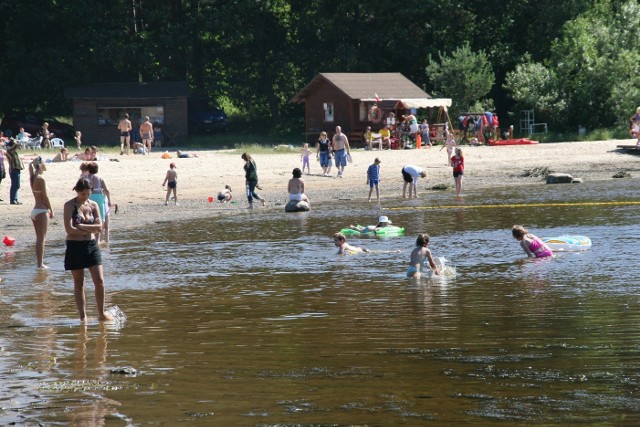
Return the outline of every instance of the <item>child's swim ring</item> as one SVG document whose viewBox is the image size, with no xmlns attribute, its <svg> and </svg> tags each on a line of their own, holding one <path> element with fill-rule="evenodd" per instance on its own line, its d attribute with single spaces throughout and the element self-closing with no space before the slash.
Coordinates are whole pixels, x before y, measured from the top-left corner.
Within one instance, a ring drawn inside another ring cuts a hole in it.
<svg viewBox="0 0 640 427">
<path fill-rule="evenodd" d="M 561 235 L 563 236 L 551 237 L 543 237 L 541 240 L 548 245 L 550 249 L 555 252 L 564 251 L 584 251 L 589 249 L 592 245 L 590 238 L 585 236 L 569 235 Z"/>
<path fill-rule="evenodd" d="M 384 236 L 403 235 L 405 228 L 389 225 L 374 231 L 372 229 L 371 231 L 366 228 L 362 231 L 355 230 L 350 228 L 343 228 L 340 232 L 346 236 L 349 235 L 375 235 Z M 360 227 L 360 225 L 357 226 Z"/>
</svg>

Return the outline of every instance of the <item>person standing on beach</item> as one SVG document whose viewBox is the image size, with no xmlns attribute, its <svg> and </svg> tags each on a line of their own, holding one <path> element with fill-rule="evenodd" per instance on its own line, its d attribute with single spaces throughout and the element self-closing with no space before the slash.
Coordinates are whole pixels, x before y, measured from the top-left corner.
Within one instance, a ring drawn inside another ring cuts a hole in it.
<svg viewBox="0 0 640 427">
<path fill-rule="evenodd" d="M 29 168 L 30 176 L 30 183 L 35 202 L 30 216 L 35 230 L 36 238 L 36 244 L 35 249 L 37 265 L 37 269 L 45 269 L 49 268 L 44 264 L 45 241 L 48 228 L 49 220 L 54 218 L 54 212 L 47 193 L 46 183 L 42 175 L 46 168 L 41 157 L 37 156 L 31 163 Z"/>
<path fill-rule="evenodd" d="M 640 145 L 640 108 L 639 106 L 636 110 L 635 114 L 630 118 L 631 126 L 631 135 L 637 138 L 637 145 Z"/>
<path fill-rule="evenodd" d="M 452 133 L 447 129 L 445 131 L 445 142 L 441 148 L 440 151 L 444 148 L 446 147 L 447 153 L 447 162 L 446 166 L 451 166 L 451 158 L 453 154 L 453 151 L 456 146 L 456 142 L 454 137 Z"/>
<path fill-rule="evenodd" d="M 148 116 L 146 116 L 144 122 L 140 125 L 139 130 L 143 145 L 147 148 L 147 153 L 151 153 L 152 143 L 154 137 L 153 130 L 153 126 Z"/>
<path fill-rule="evenodd" d="M 101 232 L 102 226 L 99 207 L 97 203 L 89 199 L 92 189 L 90 181 L 81 177 L 73 189 L 77 196 L 65 203 L 63 217 L 66 234 L 66 250 L 64 262 L 64 270 L 71 271 L 74 283 L 74 296 L 81 322 L 86 320 L 86 299 L 84 289 L 84 270 L 88 269 L 94 284 L 96 301 L 98 312 L 98 320 L 103 321 L 111 321 L 114 317 L 104 312 L 105 296 L 104 275 L 102 266 L 100 250 L 93 236 Z"/>
<path fill-rule="evenodd" d="M 403 198 L 406 198 L 406 190 L 409 185 L 409 198 L 412 198 L 412 192 L 414 198 L 417 198 L 417 185 L 419 178 L 423 178 L 426 177 L 426 172 L 421 168 L 417 166 L 411 165 L 405 165 L 402 170 L 402 174 L 404 182 L 403 189 Z"/>
<path fill-rule="evenodd" d="M 310 152 L 308 143 L 304 143 L 301 154 L 302 168 L 302 172 L 304 172 L 306 166 L 307 170 L 307 173 L 309 176 L 310 172 L 310 160 L 311 150 Z"/>
<path fill-rule="evenodd" d="M 173 197 L 175 201 L 175 205 L 179 206 L 177 199 L 177 176 L 176 165 L 172 162 L 169 169 L 166 174 L 165 178 L 162 184 L 163 187 L 167 185 L 166 199 L 164 205 L 167 207 L 171 193 L 173 193 Z"/>
<path fill-rule="evenodd" d="M 11 181 L 10 194 L 10 205 L 18 205 L 23 204 L 18 199 L 18 192 L 20 188 L 20 182 L 21 172 L 24 168 L 24 165 L 17 150 L 18 150 L 18 145 L 16 142 L 10 141 L 7 145 L 6 153 L 9 166 L 9 173 Z"/>
<path fill-rule="evenodd" d="M 126 154 L 129 155 L 130 142 L 132 127 L 131 121 L 129 119 L 129 114 L 125 114 L 123 118 L 120 121 L 118 125 L 118 129 L 120 133 L 120 144 L 121 150 L 120 155 L 122 155 L 126 150 Z"/>
<path fill-rule="evenodd" d="M 316 146 L 317 150 L 317 156 L 319 159 L 323 172 L 323 176 L 329 176 L 330 174 L 332 164 L 331 163 L 331 143 L 328 138 L 326 132 L 322 131 L 320 135 Z"/>
<path fill-rule="evenodd" d="M 419 130 L 421 135 L 422 145 L 431 147 L 432 145 L 429 134 L 430 133 L 429 126 L 427 120 L 428 119 L 424 119 L 422 123 L 419 126 Z"/>
<path fill-rule="evenodd" d="M 258 182 L 257 167 L 255 162 L 249 154 L 245 152 L 240 156 L 245 162 L 244 166 L 246 185 L 246 192 L 249 205 L 248 209 L 253 209 L 253 200 L 255 199 L 259 200 L 262 204 L 262 206 L 265 206 L 265 199 L 260 197 L 255 191 L 256 187 L 258 186 Z"/>
<path fill-rule="evenodd" d="M 379 187 L 380 175 L 380 164 L 381 162 L 379 158 L 375 158 L 374 163 L 369 166 L 367 172 L 367 183 L 370 187 L 368 198 L 368 202 L 370 202 L 373 190 L 375 187 L 377 202 L 378 206 L 380 203 L 380 191 Z"/>
<path fill-rule="evenodd" d="M 464 159 L 461 148 L 457 147 L 455 150 L 455 154 L 450 161 L 453 168 L 453 175 L 455 183 L 456 196 L 461 196 L 462 183 L 464 167 Z"/>
<path fill-rule="evenodd" d="M 335 158 L 335 164 L 338 169 L 338 173 L 337 177 L 342 178 L 345 167 L 347 163 L 347 156 L 350 156 L 350 148 L 347 136 L 343 134 L 340 126 L 336 126 L 336 132 L 332 139 L 332 150 L 334 154 Z"/>
</svg>

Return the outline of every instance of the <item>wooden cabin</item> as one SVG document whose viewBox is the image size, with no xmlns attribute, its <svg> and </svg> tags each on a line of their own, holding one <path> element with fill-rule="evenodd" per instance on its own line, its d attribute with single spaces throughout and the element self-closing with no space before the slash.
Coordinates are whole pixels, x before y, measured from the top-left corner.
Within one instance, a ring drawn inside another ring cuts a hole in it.
<svg viewBox="0 0 640 427">
<path fill-rule="evenodd" d="M 149 82 L 147 83 L 100 83 L 64 88 L 65 96 L 73 101 L 73 120 L 75 128 L 81 131 L 83 142 L 88 145 L 120 145 L 117 125 L 126 112 L 135 131 L 143 121 L 145 116 L 149 116 L 155 128 L 160 127 L 164 145 L 176 146 L 185 142 L 188 135 L 188 103 L 189 90 L 186 82 Z M 73 145 L 70 140 L 66 145 Z"/>
<path fill-rule="evenodd" d="M 452 105 L 450 99 L 434 99 L 419 87 L 400 73 L 320 73 L 290 100 L 291 103 L 305 103 L 305 141 L 310 144 L 315 144 L 321 131 L 325 131 L 330 135 L 334 134 L 336 126 L 341 126 L 343 132 L 349 136 L 352 143 L 361 142 L 363 133 L 369 125 L 375 131 L 382 128 L 392 115 L 399 117 L 416 108 L 444 107 Z M 375 105 L 377 109 L 371 109 Z"/>
</svg>

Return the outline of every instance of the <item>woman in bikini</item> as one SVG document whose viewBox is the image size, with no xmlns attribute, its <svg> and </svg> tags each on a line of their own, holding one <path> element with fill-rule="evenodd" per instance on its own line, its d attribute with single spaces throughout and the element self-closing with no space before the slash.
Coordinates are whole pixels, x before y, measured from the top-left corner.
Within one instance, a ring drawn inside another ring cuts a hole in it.
<svg viewBox="0 0 640 427">
<path fill-rule="evenodd" d="M 30 183 L 35 202 L 34 208 L 31 213 L 31 219 L 34 226 L 36 237 L 36 245 L 35 249 L 37 265 L 37 268 L 42 269 L 49 268 L 43 263 L 44 256 L 46 235 L 48 229 L 49 219 L 53 219 L 54 213 L 47 192 L 45 179 L 41 174 L 47 169 L 41 157 L 36 157 L 29 166 L 30 178 Z"/>
<path fill-rule="evenodd" d="M 73 189 L 77 196 L 65 203 L 64 208 L 64 223 L 66 234 L 66 250 L 64 262 L 65 270 L 70 270 L 72 274 L 74 283 L 74 297 L 81 321 L 86 321 L 86 300 L 84 290 L 84 270 L 88 268 L 94 285 L 99 321 L 108 321 L 114 319 L 104 311 L 105 299 L 104 275 L 102 267 L 100 250 L 94 238 L 94 234 L 100 234 L 102 227 L 102 223 L 98 204 L 89 198 L 93 189 L 91 183 L 88 179 L 80 178 Z"/>
</svg>

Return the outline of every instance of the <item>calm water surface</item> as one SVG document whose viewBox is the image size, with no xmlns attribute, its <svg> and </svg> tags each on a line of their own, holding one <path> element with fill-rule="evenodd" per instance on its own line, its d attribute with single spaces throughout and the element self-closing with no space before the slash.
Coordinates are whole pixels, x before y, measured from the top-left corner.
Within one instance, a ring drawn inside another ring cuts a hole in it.
<svg viewBox="0 0 640 427">
<path fill-rule="evenodd" d="M 386 200 L 382 213 L 407 229 L 406 236 L 383 239 L 349 238 L 350 243 L 368 247 L 373 253 L 337 258 L 330 234 L 351 223 L 374 224 L 379 212 L 361 201 L 338 201 L 319 206 L 311 214 L 285 214 L 279 210 L 244 213 L 231 217 L 156 224 L 145 231 L 115 232 L 111 247 L 103 251 L 109 305 L 119 305 L 128 319 L 116 325 L 78 324 L 73 301 L 71 276 L 63 271 L 64 242 L 51 242 L 46 256 L 52 268 L 46 273 L 33 271 L 32 251 L 3 253 L 0 294 L 0 424 L 93 425 L 420 425 L 428 423 L 488 425 L 531 424 L 600 424 L 635 425 L 640 424 L 640 308 L 638 290 L 640 271 L 637 267 L 640 205 L 616 203 L 637 200 L 637 179 L 613 182 L 471 191 L 460 201 L 448 193 L 435 193 L 416 201 Z M 562 253 L 556 259 L 528 260 L 509 232 L 512 224 L 521 223 L 540 236 L 575 234 L 591 236 L 594 248 L 584 253 Z M 458 276 L 449 280 L 410 282 L 403 276 L 417 232 L 430 232 L 433 255 L 446 257 L 457 268 Z M 111 372 L 123 366 L 137 369 L 137 376 Z M 93 292 L 88 292 L 89 315 L 95 315 Z"/>
</svg>

